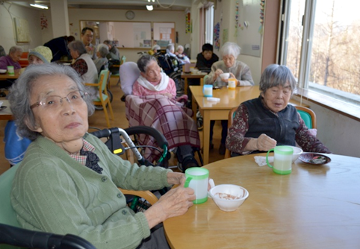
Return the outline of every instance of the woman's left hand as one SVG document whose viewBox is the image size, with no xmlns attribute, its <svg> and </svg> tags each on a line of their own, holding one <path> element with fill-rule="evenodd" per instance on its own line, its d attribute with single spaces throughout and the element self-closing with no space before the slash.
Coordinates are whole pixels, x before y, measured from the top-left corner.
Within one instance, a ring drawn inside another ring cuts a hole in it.
<svg viewBox="0 0 360 249">
<path fill-rule="evenodd" d="M 169 172 L 167 175 L 167 180 L 169 184 L 174 184 L 183 185 L 185 183 L 186 177 L 185 179 L 185 174 L 177 172 Z"/>
<path fill-rule="evenodd" d="M 173 97 L 173 95 L 169 93 L 163 93 L 161 94 L 169 98 L 170 99 L 174 98 Z"/>
</svg>

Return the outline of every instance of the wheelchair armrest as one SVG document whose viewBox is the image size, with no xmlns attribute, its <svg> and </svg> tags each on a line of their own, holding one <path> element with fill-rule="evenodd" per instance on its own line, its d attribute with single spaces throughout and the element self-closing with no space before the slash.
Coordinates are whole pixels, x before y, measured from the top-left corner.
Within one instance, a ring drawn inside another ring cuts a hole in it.
<svg viewBox="0 0 360 249">
<path fill-rule="evenodd" d="M 3 224 L 0 224 L 0 244 L 10 245 L 28 248 L 46 249 L 48 248 L 61 249 L 59 248 L 78 249 L 84 248 L 91 249 L 96 249 L 91 243 L 80 237 L 73 235 L 69 234 L 63 235 L 59 235 L 51 233 L 35 231 L 25 229 L 11 226 Z"/>
<path fill-rule="evenodd" d="M 143 191 L 127 190 L 120 188 L 118 189 L 125 195 L 132 195 L 137 196 L 143 198 L 147 201 L 152 205 L 154 205 L 158 200 L 158 199 L 152 192 L 148 191 Z"/>
<path fill-rule="evenodd" d="M 162 148 L 163 148 L 165 144 L 167 148 L 168 147 L 168 143 L 163 134 L 161 133 L 157 130 L 152 127 L 146 126 L 133 126 L 135 127 L 131 127 L 124 129 L 125 131 L 129 136 L 137 134 L 145 134 L 154 137 L 159 146 Z"/>
</svg>

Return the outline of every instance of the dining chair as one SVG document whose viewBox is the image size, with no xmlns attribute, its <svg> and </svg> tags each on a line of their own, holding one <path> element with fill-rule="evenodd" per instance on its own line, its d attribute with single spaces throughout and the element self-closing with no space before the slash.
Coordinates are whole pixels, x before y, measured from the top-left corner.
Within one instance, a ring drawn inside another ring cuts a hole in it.
<svg viewBox="0 0 360 249">
<path fill-rule="evenodd" d="M 316 115 L 314 111 L 306 107 L 296 105 L 295 107 L 303 120 L 304 120 L 306 126 L 310 129 L 315 129 L 317 128 Z"/>
<path fill-rule="evenodd" d="M 310 129 L 316 129 L 317 127 L 316 119 L 316 115 L 314 111 L 306 107 L 300 106 L 295 105 L 294 107 L 296 108 L 301 117 L 304 121 L 306 126 Z M 228 120 L 228 127 L 229 129 L 232 125 L 236 110 L 238 109 L 238 107 L 234 107 L 236 108 L 231 109 L 229 113 Z M 224 158 L 230 158 L 231 154 L 229 150 L 227 149 L 226 149 Z"/>
<path fill-rule="evenodd" d="M 109 75 L 109 70 L 107 69 L 101 71 L 100 76 L 98 83 L 85 83 L 86 86 L 97 87 L 98 89 L 98 95 L 93 101 L 94 105 L 97 106 L 101 106 L 104 111 L 105 116 L 107 123 L 108 128 L 110 128 L 110 123 L 107 108 L 108 105 L 110 111 L 111 119 L 114 120 L 114 116 L 108 91 L 107 90 L 107 86 Z"/>
</svg>

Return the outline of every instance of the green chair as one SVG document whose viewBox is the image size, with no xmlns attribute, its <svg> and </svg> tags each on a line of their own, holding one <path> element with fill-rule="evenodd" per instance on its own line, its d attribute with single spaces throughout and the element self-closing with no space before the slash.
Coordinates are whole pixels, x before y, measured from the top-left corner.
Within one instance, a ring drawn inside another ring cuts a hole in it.
<svg viewBox="0 0 360 249">
<path fill-rule="evenodd" d="M 316 116 L 315 112 L 310 109 L 306 107 L 300 106 L 295 106 L 295 107 L 303 120 L 304 120 L 306 126 L 310 129 L 317 129 Z"/>
</svg>

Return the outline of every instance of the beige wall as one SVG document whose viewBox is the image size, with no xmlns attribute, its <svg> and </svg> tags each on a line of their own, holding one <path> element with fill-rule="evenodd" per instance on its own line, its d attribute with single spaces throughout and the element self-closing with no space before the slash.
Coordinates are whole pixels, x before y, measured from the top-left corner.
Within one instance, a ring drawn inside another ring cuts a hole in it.
<svg viewBox="0 0 360 249">
<path fill-rule="evenodd" d="M 69 8 L 70 34 L 75 36 L 76 39 L 80 39 L 80 20 L 90 20 L 113 21 L 128 21 L 125 17 L 126 10 L 104 10 L 82 9 L 77 9 Z M 185 11 L 156 11 L 138 10 L 134 10 L 135 17 L 132 21 L 134 22 L 138 21 L 157 22 L 175 22 L 175 29 L 178 34 L 179 41 L 178 44 L 184 45 L 190 41 L 190 34 L 185 33 Z M 139 56 L 136 52 L 142 51 L 141 49 L 137 50 L 131 49 L 120 49 L 120 54 L 126 56 L 128 61 L 136 61 Z M 126 30 L 124 30 L 122 35 L 126 36 L 127 34 Z"/>
</svg>

